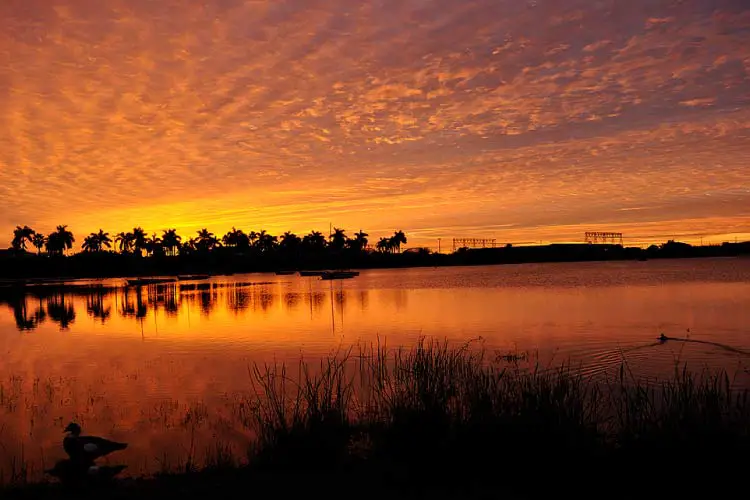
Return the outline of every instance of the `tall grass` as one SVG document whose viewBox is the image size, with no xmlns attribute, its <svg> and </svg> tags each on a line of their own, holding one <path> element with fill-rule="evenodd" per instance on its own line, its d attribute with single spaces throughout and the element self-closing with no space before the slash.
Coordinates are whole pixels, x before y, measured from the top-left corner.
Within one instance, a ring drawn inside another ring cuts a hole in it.
<svg viewBox="0 0 750 500">
<path fill-rule="evenodd" d="M 430 475 L 445 483 L 488 480 L 500 473 L 505 478 L 545 477 L 538 487 L 564 488 L 573 481 L 622 483 L 623 491 L 648 481 L 655 473 L 697 471 L 705 475 L 728 471 L 750 458 L 750 409 L 747 390 L 735 390 L 726 374 L 677 370 L 671 379 L 648 384 L 631 376 L 626 366 L 610 381 L 587 379 L 569 365 L 546 371 L 537 366 L 522 368 L 519 363 L 501 365 L 487 360 L 481 350 L 435 342 L 420 342 L 415 348 L 390 350 L 381 344 L 331 357 L 314 366 L 301 362 L 292 377 L 284 365 L 256 366 L 251 373 L 258 395 L 246 405 L 246 421 L 258 434 L 250 459 L 253 466 L 280 470 L 375 471 L 382 476 L 405 481 Z"/>
</svg>

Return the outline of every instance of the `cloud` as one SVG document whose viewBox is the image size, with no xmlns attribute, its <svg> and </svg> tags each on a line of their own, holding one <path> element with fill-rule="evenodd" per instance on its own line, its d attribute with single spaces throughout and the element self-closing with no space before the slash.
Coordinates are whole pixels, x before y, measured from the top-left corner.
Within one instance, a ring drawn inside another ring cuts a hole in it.
<svg viewBox="0 0 750 500">
<path fill-rule="evenodd" d="M 223 225 L 280 229 L 336 224 L 387 229 L 395 225 L 433 236 L 439 227 L 496 227 L 492 211 L 514 214 L 508 239 L 526 234 L 523 226 L 551 235 L 578 220 L 609 217 L 614 225 L 646 212 L 653 221 L 680 219 L 679 193 L 656 188 L 678 185 L 697 199 L 712 186 L 711 203 L 694 203 L 688 208 L 691 221 L 720 214 L 727 219 L 745 216 L 733 187 L 749 182 L 737 159 L 747 155 L 750 11 L 739 2 L 694 0 L 669 5 L 637 0 L 624 12 L 613 4 L 582 1 L 522 3 L 509 1 L 385 0 L 381 3 L 224 0 L 210 3 L 189 1 L 12 0 L 0 6 L 0 245 L 15 224 L 30 224 L 46 230 L 65 222 L 82 234 L 103 227 L 115 232 L 141 223 L 153 230 L 172 225 L 192 231 L 205 224 L 223 232 Z M 620 210 L 628 206 L 651 206 L 655 197 L 662 212 Z M 551 203 L 559 217 L 547 216 Z"/>
</svg>

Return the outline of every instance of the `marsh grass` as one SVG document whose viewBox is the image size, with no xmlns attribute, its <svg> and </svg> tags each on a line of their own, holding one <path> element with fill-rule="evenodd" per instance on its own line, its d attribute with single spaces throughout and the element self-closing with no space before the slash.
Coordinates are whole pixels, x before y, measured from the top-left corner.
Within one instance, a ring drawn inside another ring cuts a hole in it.
<svg viewBox="0 0 750 500">
<path fill-rule="evenodd" d="M 425 340 L 408 349 L 376 344 L 338 352 L 320 361 L 255 365 L 249 368 L 250 392 L 232 402 L 231 414 L 219 422 L 210 419 L 214 409 L 198 403 L 185 409 L 175 403 L 154 415 L 154 425 L 175 426 L 186 436 L 181 456 L 159 455 L 156 480 L 173 485 L 181 476 L 233 481 L 275 485 L 304 482 L 317 478 L 344 483 L 403 492 L 503 492 L 519 498 L 571 493 L 579 497 L 598 496 L 604 487 L 608 497 L 632 497 L 662 489 L 688 497 L 705 487 L 712 492 L 738 484 L 750 456 L 750 403 L 747 390 L 737 388 L 728 374 L 705 371 L 691 372 L 676 362 L 672 377 L 662 381 L 638 379 L 624 359 L 620 371 L 605 379 L 582 376 L 580 368 L 566 363 L 553 368 L 525 362 L 526 358 L 492 356 L 473 342 L 460 346 Z M 253 436 L 246 455 L 237 453 L 235 444 L 218 437 L 200 443 L 195 436 L 209 427 L 222 437 L 232 434 Z M 21 455 L 6 483 L 23 484 L 28 475 Z M 2 404 L 15 408 L 21 399 L 11 383 L 0 396 Z M 36 384 L 41 395 L 55 393 L 44 384 Z"/>
<path fill-rule="evenodd" d="M 484 351 L 469 346 L 452 347 L 445 343 L 422 341 L 415 348 L 390 350 L 383 344 L 345 352 L 322 361 L 314 370 L 302 361 L 292 377 L 284 365 L 256 366 L 251 373 L 258 395 L 245 406 L 251 417 L 244 420 L 257 431 L 257 440 L 250 458 L 252 466 L 278 470 L 336 470 L 349 473 L 364 470 L 401 482 L 420 481 L 427 475 L 440 478 L 441 485 L 461 487 L 468 480 L 487 481 L 501 472 L 504 478 L 538 482 L 536 489 L 562 489 L 572 481 L 621 483 L 624 492 L 644 485 L 655 475 L 699 471 L 690 484 L 718 477 L 727 478 L 750 458 L 750 409 L 747 390 L 736 390 L 727 374 L 706 372 L 693 373 L 676 365 L 673 377 L 662 381 L 637 380 L 625 362 L 617 375 L 604 381 L 583 377 L 575 366 L 563 365 L 555 369 L 486 360 Z"/>
</svg>

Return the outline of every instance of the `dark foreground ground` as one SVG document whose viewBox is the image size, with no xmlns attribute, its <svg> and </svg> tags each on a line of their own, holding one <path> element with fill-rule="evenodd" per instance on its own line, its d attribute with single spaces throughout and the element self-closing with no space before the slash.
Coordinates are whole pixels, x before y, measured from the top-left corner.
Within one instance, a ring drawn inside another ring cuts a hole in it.
<svg viewBox="0 0 750 500">
<path fill-rule="evenodd" d="M 253 381 L 261 396 L 245 405 L 248 413 L 239 417 L 257 432 L 257 440 L 242 467 L 234 457 L 220 456 L 202 470 L 140 479 L 126 479 L 99 485 L 24 484 L 0 488 L 0 499 L 104 498 L 145 500 L 171 498 L 456 498 L 746 498 L 746 476 L 750 460 L 750 399 L 747 391 L 734 389 L 726 374 L 694 373 L 676 368 L 673 379 L 649 384 L 631 378 L 626 365 L 615 380 L 595 381 L 584 379 L 568 368 L 546 371 L 486 359 L 485 353 L 437 344 L 421 344 L 410 351 L 391 351 L 381 348 L 330 359 L 312 368 L 302 365 L 292 385 L 281 367 L 256 368 Z"/>
</svg>

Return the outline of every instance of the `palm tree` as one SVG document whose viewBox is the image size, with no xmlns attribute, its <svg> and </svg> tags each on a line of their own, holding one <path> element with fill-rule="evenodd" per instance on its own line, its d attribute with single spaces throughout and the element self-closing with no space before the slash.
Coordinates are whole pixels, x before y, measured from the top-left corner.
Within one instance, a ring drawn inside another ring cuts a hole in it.
<svg viewBox="0 0 750 500">
<path fill-rule="evenodd" d="M 102 251 L 105 247 L 110 250 L 112 242 L 108 232 L 104 232 L 101 228 L 97 234 L 97 236 L 99 243 L 99 250 Z"/>
<path fill-rule="evenodd" d="M 312 251 L 319 251 L 325 248 L 326 244 L 326 240 L 322 233 L 316 231 L 312 231 L 307 235 L 305 235 L 302 241 L 304 246 L 308 249 Z"/>
<path fill-rule="evenodd" d="M 256 244 L 258 248 L 261 252 L 267 252 L 273 249 L 277 242 L 277 237 L 269 234 L 264 230 L 261 230 L 257 235 L 258 240 Z"/>
<path fill-rule="evenodd" d="M 141 255 L 142 250 L 145 250 L 147 245 L 147 236 L 145 231 L 140 227 L 135 227 L 132 232 L 133 238 L 133 248 L 136 254 Z"/>
<path fill-rule="evenodd" d="M 357 251 L 361 251 L 367 247 L 368 243 L 368 234 L 361 230 L 354 234 L 354 238 L 347 240 L 347 243 L 350 248 Z"/>
<path fill-rule="evenodd" d="M 233 226 L 232 229 L 222 237 L 223 244 L 229 247 L 244 248 L 248 247 L 250 243 L 249 237 L 242 230 L 238 230 Z"/>
<path fill-rule="evenodd" d="M 33 236 L 35 235 L 35 231 L 31 228 L 25 225 L 24 227 L 16 226 L 16 227 L 13 233 L 14 237 L 12 241 L 12 248 L 15 250 L 26 250 L 26 242 L 32 243 Z"/>
<path fill-rule="evenodd" d="M 37 248 L 38 252 L 38 254 L 41 254 L 41 251 L 47 241 L 47 239 L 45 235 L 41 233 L 35 233 L 33 237 L 32 242 L 33 246 Z"/>
<path fill-rule="evenodd" d="M 256 241 L 257 242 L 259 235 L 260 234 L 254 231 L 250 231 L 248 235 L 249 241 L 251 246 L 255 246 Z"/>
<path fill-rule="evenodd" d="M 392 249 L 393 250 L 400 252 L 402 244 L 407 244 L 407 239 L 403 231 L 399 230 L 394 233 L 394 236 L 390 237 Z"/>
<path fill-rule="evenodd" d="M 387 253 L 392 251 L 393 247 L 392 239 L 390 238 L 380 238 L 380 239 L 376 245 L 376 247 L 379 251 L 383 253 Z"/>
<path fill-rule="evenodd" d="M 134 238 L 132 233 L 119 232 L 115 237 L 115 241 L 119 246 L 120 252 L 125 253 L 129 253 L 132 249 Z"/>
<path fill-rule="evenodd" d="M 287 252 L 292 252 L 297 250 L 302 242 L 301 238 L 295 234 L 291 232 L 287 231 L 281 237 L 280 243 L 279 245 L 281 249 Z"/>
<path fill-rule="evenodd" d="M 82 248 L 84 252 L 96 252 L 100 251 L 101 247 L 98 237 L 97 233 L 92 233 L 85 237 L 82 244 Z"/>
<path fill-rule="evenodd" d="M 154 255 L 163 253 L 163 243 L 162 239 L 158 237 L 156 233 L 153 233 L 151 237 L 147 238 L 146 245 L 146 251 L 152 255 Z"/>
<path fill-rule="evenodd" d="M 62 254 L 67 250 L 72 248 L 72 245 L 75 241 L 73 233 L 67 230 L 67 225 L 58 225 L 55 232 L 52 233 L 48 236 L 46 245 L 49 253 Z"/>
<path fill-rule="evenodd" d="M 163 230 L 162 241 L 163 247 L 167 249 L 170 254 L 174 256 L 180 246 L 181 238 L 176 232 L 176 229 L 169 229 Z"/>
<path fill-rule="evenodd" d="M 204 251 L 208 251 L 213 249 L 219 244 L 219 240 L 215 237 L 216 236 L 205 228 L 197 232 L 198 234 L 197 240 L 195 244 L 197 249 Z"/>
<path fill-rule="evenodd" d="M 330 247 L 336 250 L 342 250 L 346 244 L 347 236 L 346 238 L 345 230 L 340 228 L 334 228 L 334 232 L 329 236 L 330 242 Z"/>
</svg>

